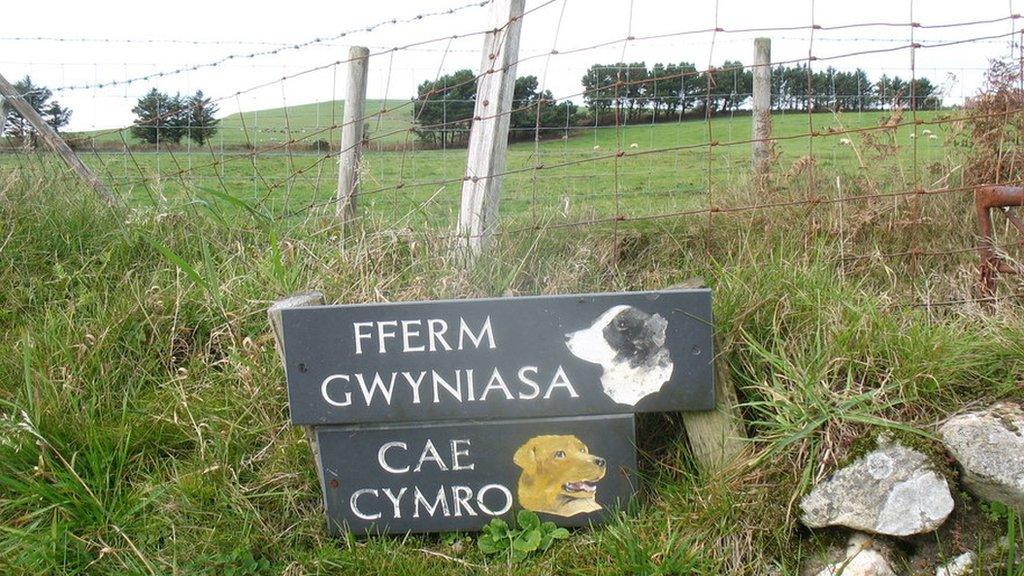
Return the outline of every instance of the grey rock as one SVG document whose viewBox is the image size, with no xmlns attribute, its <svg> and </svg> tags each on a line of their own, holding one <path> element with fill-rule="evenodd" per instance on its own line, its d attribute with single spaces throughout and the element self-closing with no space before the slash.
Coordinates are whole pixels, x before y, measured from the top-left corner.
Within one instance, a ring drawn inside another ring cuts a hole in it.
<svg viewBox="0 0 1024 576">
<path fill-rule="evenodd" d="M 939 527 L 953 510 L 954 503 L 946 480 L 932 468 L 923 454 L 896 443 L 880 440 L 877 449 L 836 472 L 832 477 L 815 487 L 800 503 L 803 523 L 812 528 L 839 525 L 876 534 L 906 536 L 929 532 Z"/>
<path fill-rule="evenodd" d="M 945 565 L 941 566 L 936 569 L 936 576 L 965 576 L 969 571 L 976 557 L 973 551 L 969 551 L 958 556 Z"/>
<path fill-rule="evenodd" d="M 896 576 L 885 555 L 885 550 L 877 546 L 871 537 L 860 533 L 855 533 L 850 538 L 846 552 L 846 557 L 841 561 L 830 565 L 818 572 L 816 576 Z"/>
<path fill-rule="evenodd" d="M 1024 412 L 1018 404 L 1000 403 L 981 411 L 962 414 L 954 417 L 941 426 L 939 431 L 945 445 L 958 462 L 963 473 L 963 483 L 973 494 L 988 500 L 999 501 L 1024 514 Z"/>
</svg>

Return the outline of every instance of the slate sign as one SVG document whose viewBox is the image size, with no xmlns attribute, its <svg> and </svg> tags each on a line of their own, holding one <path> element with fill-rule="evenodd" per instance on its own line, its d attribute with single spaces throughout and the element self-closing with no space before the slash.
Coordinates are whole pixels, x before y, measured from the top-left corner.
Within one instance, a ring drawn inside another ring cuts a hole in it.
<svg viewBox="0 0 1024 576">
<path fill-rule="evenodd" d="M 293 425 L 312 425 L 522 418 L 633 413 L 655 411 L 710 410 L 714 405 L 711 293 L 705 289 L 671 291 L 292 308 L 282 311 L 290 411 Z"/>
<path fill-rule="evenodd" d="M 636 490 L 635 412 L 714 409 L 713 338 L 710 290 L 691 290 L 337 306 L 281 307 L 279 325 L 292 423 L 312 427 L 330 532 L 393 533 L 478 530 L 495 517 L 511 517 L 521 508 L 566 527 L 599 522 L 629 502 Z"/>
<path fill-rule="evenodd" d="M 543 518 L 567 527 L 599 522 L 610 514 L 626 506 L 633 493 L 636 464 L 633 415 L 620 415 L 607 417 L 588 417 L 368 427 L 318 427 L 316 433 L 322 457 L 324 485 L 323 490 L 331 533 L 350 531 L 357 534 L 478 530 L 495 516 L 510 519 L 520 507 L 534 510 Z"/>
</svg>

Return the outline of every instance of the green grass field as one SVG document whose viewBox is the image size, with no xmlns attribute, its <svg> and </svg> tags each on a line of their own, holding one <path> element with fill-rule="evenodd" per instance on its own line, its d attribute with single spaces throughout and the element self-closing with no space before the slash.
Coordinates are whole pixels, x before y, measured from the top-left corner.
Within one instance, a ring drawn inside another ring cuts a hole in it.
<svg viewBox="0 0 1024 576">
<path fill-rule="evenodd" d="M 337 100 L 231 114 L 220 119 L 218 130 L 210 144 L 216 148 L 222 147 L 235 148 L 251 145 L 257 147 L 275 146 L 290 139 L 304 139 L 308 146 L 319 139 L 336 144 L 340 139 L 340 129 L 332 127 L 342 124 L 344 101 Z M 365 116 L 374 116 L 367 122 L 371 132 L 381 134 L 380 141 L 385 143 L 402 142 L 406 139 L 403 130 L 411 125 L 412 107 L 407 100 L 366 100 Z M 109 129 L 70 134 L 69 138 L 73 140 L 90 139 L 97 147 L 123 147 L 125 139 L 130 146 L 141 145 L 141 141 L 134 137 L 126 130 L 122 130 Z M 182 144 L 187 148 L 187 140 Z"/>
<path fill-rule="evenodd" d="M 570 220 L 611 218 L 617 215 L 644 216 L 696 209 L 716 202 L 715 190 L 730 190 L 743 185 L 749 165 L 750 116 L 716 116 L 710 128 L 701 121 L 574 129 L 565 137 L 512 144 L 505 169 L 514 172 L 503 180 L 503 216 L 516 219 L 528 214 L 531 223 L 553 215 Z M 283 134 L 259 142 L 271 146 L 252 157 L 247 151 L 220 149 L 217 135 L 209 147 L 155 153 L 147 151 L 84 154 L 84 159 L 136 205 L 210 201 L 210 189 L 256 203 L 270 214 L 305 212 L 308 206 L 330 209 L 337 177 L 336 159 L 310 150 L 309 144 L 321 137 L 307 132 L 324 120 L 330 103 L 319 106 L 310 105 L 246 114 L 246 127 L 258 122 L 282 129 L 286 115 L 301 142 L 285 147 Z M 368 152 L 364 157 L 361 206 L 366 215 L 412 226 L 449 226 L 457 209 L 466 156 L 465 149 Z M 835 132 L 875 127 L 890 115 L 885 112 L 813 114 L 814 139 L 805 136 L 810 130 L 808 114 L 786 114 L 773 117 L 779 157 L 775 170 L 778 177 L 800 183 L 793 164 L 813 151 L 817 170 L 856 178 L 864 169 L 886 166 L 893 170 L 885 179 L 902 188 L 913 187 L 915 143 L 912 126 L 902 126 L 892 133 L 895 146 L 880 151 L 867 148 L 860 133 L 839 134 Z M 921 112 L 916 145 L 918 175 L 925 183 L 931 165 L 945 160 L 949 135 L 944 112 Z M 409 108 L 394 110 L 378 130 L 371 120 L 371 137 L 388 134 L 382 141 L 416 141 L 407 131 Z M 222 122 L 222 136 L 236 143 L 245 142 L 238 115 L 233 115 Z M 883 143 L 889 135 L 873 131 Z M 855 146 L 841 144 L 845 137 Z M 616 159 L 619 148 L 627 154 Z"/>
<path fill-rule="evenodd" d="M 762 190 L 749 183 L 749 145 L 726 146 L 749 137 L 749 117 L 715 118 L 708 180 L 707 126 L 702 122 L 577 131 L 569 139 L 512 145 L 508 168 L 551 167 L 507 177 L 501 213 L 504 230 L 537 224 L 539 229 L 500 235 L 491 251 L 469 269 L 449 255 L 445 230 L 456 217 L 459 185 L 433 183 L 463 175 L 464 150 L 367 153 L 359 221 L 342 229 L 328 203 L 336 182 L 336 161 L 303 150 L 232 158 L 204 168 L 220 151 L 83 155 L 130 205 L 112 211 L 44 154 L 0 154 L 0 345 L 8 352 L 0 356 L 0 574 L 403 575 L 798 575 L 846 540 L 840 530 L 809 530 L 798 524 L 796 504 L 809 487 L 887 431 L 927 452 L 951 481 L 957 480 L 933 435 L 936 423 L 963 406 L 1024 397 L 1024 321 L 1021 278 L 1001 278 L 993 308 L 972 301 L 977 271 L 972 205 L 968 194 L 873 198 L 830 204 L 799 204 L 802 200 L 958 185 L 965 154 L 946 125 L 917 126 L 937 136 L 917 139 L 917 170 L 909 126 L 894 132 L 895 146 L 881 146 L 858 135 L 824 135 L 813 138 L 813 172 L 807 171 L 808 139 L 782 139 L 771 179 Z M 475 534 L 395 537 L 326 537 L 316 470 L 303 432 L 289 425 L 283 372 L 266 319 L 266 308 L 275 298 L 315 288 L 337 303 L 660 289 L 700 276 L 713 290 L 718 353 L 739 393 L 749 444 L 743 456 L 721 475 L 702 469 L 690 453 L 679 414 L 655 414 L 638 418 L 641 490 L 635 506 L 604 527 L 577 530 L 544 553 L 517 563 L 479 551 Z M 1011 516 L 956 490 L 957 513 L 936 533 L 892 545 L 899 574 L 935 573 L 934 564 L 968 549 L 978 551 L 977 573 L 1020 576 L 1002 541 L 1024 543 Z M 761 210 L 558 228 L 587 218 L 663 214 L 707 206 L 740 207 L 760 203 L 777 206 Z M 881 114 L 815 115 L 815 129 L 877 125 Z M 806 131 L 806 114 L 774 117 L 779 138 Z M 616 152 L 620 147 L 632 156 L 556 166 Z M 897 255 L 912 248 L 942 252 L 913 259 Z M 1016 238 L 1000 231 L 1001 245 Z"/>
</svg>

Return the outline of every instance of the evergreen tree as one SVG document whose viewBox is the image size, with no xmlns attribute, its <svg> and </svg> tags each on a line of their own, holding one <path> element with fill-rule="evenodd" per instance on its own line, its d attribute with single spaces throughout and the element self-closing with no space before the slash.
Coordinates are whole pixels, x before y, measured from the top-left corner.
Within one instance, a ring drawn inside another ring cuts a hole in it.
<svg viewBox="0 0 1024 576">
<path fill-rule="evenodd" d="M 413 112 L 414 123 L 419 126 L 414 130 L 422 141 L 434 144 L 453 145 L 468 143 L 470 123 L 475 105 L 476 87 L 475 75 L 467 68 L 451 74 L 443 76 L 434 81 L 425 81 L 418 86 Z"/>
<path fill-rule="evenodd" d="M 218 108 L 210 98 L 205 97 L 202 90 L 198 90 L 195 94 L 185 99 L 182 121 L 186 136 L 201 146 L 217 132 L 219 120 L 215 118 Z"/>
<path fill-rule="evenodd" d="M 649 80 L 650 74 L 645 62 L 636 62 L 620 66 L 619 79 L 622 84 L 618 91 L 626 112 L 625 122 L 633 121 L 639 113 L 647 107 L 653 86 L 653 82 Z"/>
<path fill-rule="evenodd" d="M 911 83 L 913 87 L 913 97 L 917 109 L 922 110 L 935 110 L 941 107 L 941 94 L 939 89 L 928 78 L 918 78 Z"/>
<path fill-rule="evenodd" d="M 21 80 L 15 83 L 14 88 L 32 108 L 36 110 L 43 117 L 44 121 L 56 131 L 68 124 L 71 114 L 71 110 L 63 107 L 56 101 L 52 99 L 52 91 L 43 86 L 35 85 L 28 75 Z M 34 127 L 9 103 L 5 101 L 2 108 L 2 117 L 0 117 L 0 135 L 6 134 L 34 147 L 37 145 L 38 134 Z"/>
<path fill-rule="evenodd" d="M 145 95 L 139 99 L 132 111 L 136 116 L 131 132 L 133 136 L 152 144 L 171 142 L 179 143 L 187 130 L 183 125 L 182 116 L 186 106 L 179 95 L 171 96 L 160 92 L 154 88 Z"/>
<path fill-rule="evenodd" d="M 598 118 L 612 107 L 615 94 L 615 85 L 618 79 L 619 68 L 615 65 L 593 64 L 582 78 L 582 83 L 585 90 L 583 97 L 586 104 Z"/>
<path fill-rule="evenodd" d="M 509 136 L 509 140 L 528 140 L 538 136 L 546 136 L 564 133 L 576 110 L 575 105 L 568 101 L 556 104 L 552 93 L 548 90 L 538 91 L 538 81 L 536 76 L 529 75 L 517 78 L 515 82 Z"/>
</svg>

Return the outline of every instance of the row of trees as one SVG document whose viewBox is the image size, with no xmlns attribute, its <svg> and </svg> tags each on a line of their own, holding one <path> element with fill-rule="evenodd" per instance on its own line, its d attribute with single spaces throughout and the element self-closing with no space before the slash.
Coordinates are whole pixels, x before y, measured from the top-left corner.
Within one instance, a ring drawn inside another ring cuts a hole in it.
<svg viewBox="0 0 1024 576">
<path fill-rule="evenodd" d="M 173 96 L 161 92 L 154 88 L 140 99 L 132 110 L 136 117 L 131 130 L 132 135 L 148 143 L 180 143 L 183 138 L 188 138 L 201 146 L 217 132 L 219 121 L 215 116 L 219 108 L 200 90 L 190 96 L 182 97 L 179 93 Z"/>
<path fill-rule="evenodd" d="M 54 100 L 52 91 L 45 87 L 34 84 L 28 75 L 14 84 L 15 91 L 22 95 L 28 104 L 33 107 L 54 130 L 58 131 L 69 123 L 72 111 L 64 107 Z M 0 136 L 6 136 L 33 147 L 37 146 L 38 134 L 34 127 L 9 103 L 4 100 L 0 116 Z"/>
<path fill-rule="evenodd" d="M 585 90 L 584 100 L 590 111 L 600 117 L 613 110 L 620 110 L 627 122 L 645 114 L 653 114 L 655 120 L 686 112 L 715 113 L 739 110 L 751 97 L 753 81 L 751 70 L 738 61 L 726 61 L 708 71 L 699 71 L 693 62 L 657 63 L 650 68 L 643 62 L 592 65 L 581 80 Z M 790 66 L 779 65 L 772 69 L 772 106 L 774 110 L 855 110 L 881 109 L 894 106 L 909 107 L 912 93 L 918 109 L 936 109 L 942 104 L 938 89 L 928 78 L 918 78 L 912 83 L 897 76 L 884 75 L 872 82 L 864 70 L 842 71 L 832 67 L 808 72 L 806 63 Z"/>
<path fill-rule="evenodd" d="M 148 143 L 167 142 L 179 143 L 184 138 L 188 138 L 201 145 L 216 133 L 219 120 L 215 118 L 218 108 L 201 90 L 190 96 L 170 95 L 162 93 L 154 88 L 140 99 L 132 110 L 136 117 L 131 130 L 132 135 Z M 53 99 L 53 92 L 44 86 L 34 84 L 31 77 L 27 76 L 13 85 L 15 89 L 43 118 L 57 132 L 69 123 L 72 111 Z M 0 136 L 6 136 L 33 147 L 38 146 L 38 134 L 34 127 L 8 102 L 4 102 L 0 114 Z"/>
<path fill-rule="evenodd" d="M 468 143 L 470 125 L 475 105 L 476 89 L 475 73 L 468 69 L 464 69 L 431 81 L 425 81 L 418 86 L 413 115 L 416 126 L 415 131 L 421 140 L 433 145 L 460 146 Z M 558 126 L 564 127 L 577 111 L 576 105 L 567 101 L 555 104 L 553 94 L 547 90 L 539 91 L 539 83 L 535 76 L 517 77 L 513 95 L 512 112 L 510 116 L 510 140 L 534 138 L 539 123 L 541 135 L 545 136 L 563 131 Z"/>
<path fill-rule="evenodd" d="M 536 76 L 519 77 L 516 81 L 510 118 L 510 140 L 534 138 L 539 124 L 541 135 L 561 134 L 568 125 L 610 120 L 613 111 L 618 111 L 621 121 L 629 123 L 643 119 L 670 120 L 685 114 L 714 114 L 739 110 L 748 104 L 752 90 L 752 71 L 738 61 L 725 61 L 721 66 L 702 72 L 691 62 L 647 65 L 643 62 L 592 65 L 582 79 L 588 115 L 578 116 L 576 106 L 567 100 L 556 104 L 550 90 L 539 91 Z M 862 68 L 846 72 L 832 67 L 809 71 L 806 63 L 790 66 L 779 65 L 772 69 L 772 107 L 775 111 L 872 110 L 911 106 L 911 97 L 918 109 L 937 109 L 941 104 L 941 96 L 937 87 L 927 78 L 919 78 L 911 82 L 896 76 L 883 75 L 873 82 Z M 421 140 L 432 145 L 460 146 L 467 144 L 476 95 L 475 73 L 465 69 L 419 85 L 413 111 L 415 130 Z"/>
<path fill-rule="evenodd" d="M 644 117 L 664 121 L 686 113 L 710 114 L 739 110 L 749 101 L 752 88 L 752 72 L 737 61 L 724 61 L 723 66 L 700 72 L 692 62 L 657 64 L 650 68 L 644 63 L 593 64 L 583 77 L 584 101 L 591 115 L 581 121 L 606 118 L 612 110 L 620 112 L 625 123 Z M 792 66 L 778 66 L 772 69 L 772 108 L 776 111 L 864 110 L 911 106 L 912 96 L 918 109 L 936 109 L 942 104 L 938 89 L 926 77 L 911 81 L 885 75 L 872 82 L 864 70 L 842 71 L 832 67 L 809 72 L 805 63 Z M 433 145 L 459 146 L 467 144 L 476 95 L 476 75 L 467 68 L 419 85 L 413 111 L 418 138 Z M 179 143 L 187 137 L 201 146 L 218 131 L 217 106 L 199 90 L 191 96 L 165 94 L 154 88 L 140 99 L 132 110 L 136 117 L 131 129 L 132 135 L 148 143 Z M 510 122 L 510 139 L 530 139 L 539 131 L 542 136 L 562 133 L 566 126 L 579 122 L 576 105 L 568 101 L 556 103 L 550 90 L 540 90 L 536 76 L 526 76 L 516 79 Z M 28 75 L 14 86 L 55 130 L 68 124 L 72 112 L 53 100 L 50 89 L 33 84 Z M 35 129 L 6 102 L 0 117 L 0 133 L 36 145 Z"/>
</svg>

